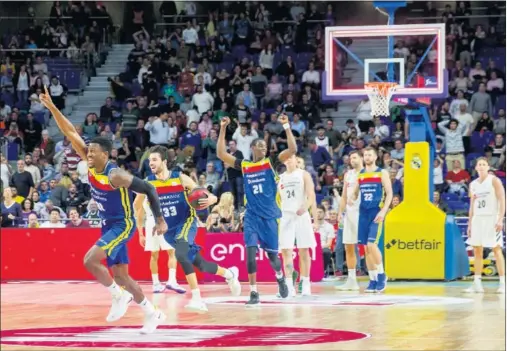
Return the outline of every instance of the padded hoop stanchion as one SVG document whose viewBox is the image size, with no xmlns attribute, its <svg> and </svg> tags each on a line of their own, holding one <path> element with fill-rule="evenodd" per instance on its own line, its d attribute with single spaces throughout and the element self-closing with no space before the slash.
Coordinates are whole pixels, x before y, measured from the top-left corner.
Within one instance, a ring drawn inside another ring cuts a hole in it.
<svg viewBox="0 0 507 351">
<path fill-rule="evenodd" d="M 398 86 L 398 83 L 390 82 L 369 82 L 364 84 L 367 91 L 371 106 L 371 114 L 373 117 L 378 116 L 389 116 L 390 114 L 389 105 L 393 94 L 396 90 Z"/>
</svg>

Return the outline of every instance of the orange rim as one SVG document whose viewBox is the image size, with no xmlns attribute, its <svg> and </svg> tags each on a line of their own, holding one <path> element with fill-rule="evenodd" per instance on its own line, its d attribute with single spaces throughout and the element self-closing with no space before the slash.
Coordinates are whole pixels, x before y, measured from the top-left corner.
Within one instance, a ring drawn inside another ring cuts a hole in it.
<svg viewBox="0 0 507 351">
<path fill-rule="evenodd" d="M 369 88 L 372 90 L 377 90 L 381 95 L 386 96 L 387 96 L 389 90 L 394 87 L 398 86 L 398 83 L 390 82 L 367 82 L 369 83 L 365 83 L 365 88 Z"/>
</svg>

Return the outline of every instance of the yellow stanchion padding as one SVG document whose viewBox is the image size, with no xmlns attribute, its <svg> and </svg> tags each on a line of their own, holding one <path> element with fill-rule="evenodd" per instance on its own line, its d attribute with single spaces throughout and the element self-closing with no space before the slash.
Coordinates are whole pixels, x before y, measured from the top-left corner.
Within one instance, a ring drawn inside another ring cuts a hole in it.
<svg viewBox="0 0 507 351">
<path fill-rule="evenodd" d="M 445 213 L 432 204 L 429 200 L 429 167 L 434 167 L 430 162 L 430 148 L 428 142 L 410 142 L 405 145 L 404 178 L 404 197 L 402 202 L 388 214 L 385 220 L 384 252 L 386 272 L 390 278 L 405 279 L 444 279 L 445 267 Z"/>
</svg>

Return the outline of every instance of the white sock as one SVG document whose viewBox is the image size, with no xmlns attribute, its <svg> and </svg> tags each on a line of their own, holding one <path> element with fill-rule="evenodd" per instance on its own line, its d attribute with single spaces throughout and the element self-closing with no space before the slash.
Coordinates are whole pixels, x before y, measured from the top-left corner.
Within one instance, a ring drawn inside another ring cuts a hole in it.
<svg viewBox="0 0 507 351">
<path fill-rule="evenodd" d="M 275 275 L 277 279 L 279 279 L 283 277 L 284 276 L 282 271 L 278 272 L 277 271 Z"/>
<path fill-rule="evenodd" d="M 171 268 L 170 270 L 169 268 L 169 276 L 168 283 L 173 284 L 177 283 L 176 276 L 176 269 Z"/>
<path fill-rule="evenodd" d="M 196 288 L 198 289 L 192 289 L 192 291 L 191 289 L 192 299 L 196 300 L 200 300 L 201 299 L 200 290 L 200 289 Z"/>
<path fill-rule="evenodd" d="M 352 280 L 356 280 L 356 273 L 355 269 L 349 269 L 348 272 L 348 278 Z"/>
<path fill-rule="evenodd" d="M 309 283 L 310 282 L 309 277 L 303 276 L 302 277 L 301 275 L 300 280 L 302 283 L 303 284 Z"/>
<path fill-rule="evenodd" d="M 253 292 L 257 292 L 257 285 L 250 285 L 250 291 Z"/>
<path fill-rule="evenodd" d="M 151 314 L 155 312 L 155 308 L 151 302 L 145 297 L 141 303 L 138 304 L 145 313 L 146 314 Z"/>
<path fill-rule="evenodd" d="M 474 275 L 474 283 L 476 283 L 481 284 L 482 276 L 480 275 Z"/>
<path fill-rule="evenodd" d="M 378 272 L 375 270 L 369 270 L 368 275 L 369 273 L 370 280 L 375 281 L 377 281 L 378 277 Z"/>
<path fill-rule="evenodd" d="M 500 285 L 505 285 L 505 276 L 501 276 L 500 275 L 499 280 Z"/>
<path fill-rule="evenodd" d="M 107 287 L 110 292 L 112 296 L 118 296 L 122 294 L 122 290 L 120 286 L 118 285 L 113 281 L 113 284 L 111 286 Z"/>
<path fill-rule="evenodd" d="M 160 284 L 160 282 L 158 274 L 152 274 L 152 280 L 154 285 L 159 284 Z"/>
<path fill-rule="evenodd" d="M 225 278 L 227 280 L 232 279 L 234 276 L 230 270 L 229 269 L 225 269 L 224 279 Z"/>
<path fill-rule="evenodd" d="M 294 288 L 294 286 L 293 279 L 291 278 L 286 278 L 286 283 L 289 288 L 289 289 Z"/>
<path fill-rule="evenodd" d="M 378 273 L 378 274 L 382 274 L 384 273 L 384 269 L 382 261 L 380 264 L 376 265 L 377 267 L 377 269 L 376 269 Z"/>
</svg>

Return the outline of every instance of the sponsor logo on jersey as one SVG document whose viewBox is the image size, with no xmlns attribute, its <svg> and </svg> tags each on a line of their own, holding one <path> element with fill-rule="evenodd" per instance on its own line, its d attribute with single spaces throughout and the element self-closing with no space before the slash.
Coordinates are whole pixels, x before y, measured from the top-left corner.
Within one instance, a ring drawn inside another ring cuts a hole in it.
<svg viewBox="0 0 507 351">
<path fill-rule="evenodd" d="M 112 326 L 38 328 L 9 330 L 2 330 L 0 343 L 6 345 L 41 346 L 56 349 L 60 348 L 135 349 L 162 349 L 173 348 L 177 349 L 190 348 L 201 348 L 250 347 L 288 345 L 317 344 L 359 340 L 367 338 L 371 335 L 359 332 L 316 328 L 306 328 L 267 326 L 200 325 L 163 325 L 158 328 L 156 332 L 148 336 L 140 334 L 138 326 Z"/>
<path fill-rule="evenodd" d="M 263 306 L 297 305 L 302 306 L 343 307 L 350 307 L 371 306 L 375 307 L 394 306 L 407 306 L 440 305 L 465 304 L 471 303 L 471 299 L 449 297 L 396 295 L 341 295 L 314 295 L 307 297 L 301 297 L 282 299 L 274 295 L 269 296 L 263 295 L 262 300 Z M 245 301 L 244 297 L 232 297 L 212 297 L 204 299 L 207 304 L 218 304 L 235 305 L 243 307 Z"/>
</svg>

